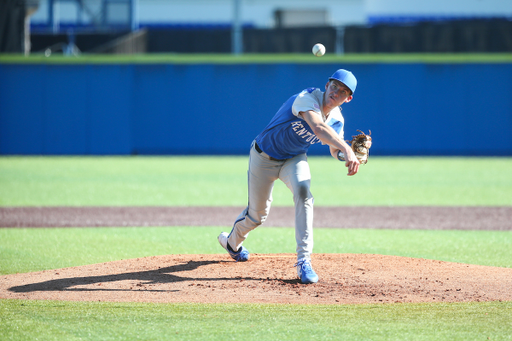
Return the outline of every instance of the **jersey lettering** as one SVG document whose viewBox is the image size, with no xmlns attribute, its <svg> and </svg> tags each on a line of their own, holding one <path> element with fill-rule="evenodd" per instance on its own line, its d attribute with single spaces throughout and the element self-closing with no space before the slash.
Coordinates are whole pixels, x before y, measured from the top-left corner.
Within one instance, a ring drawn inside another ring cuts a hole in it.
<svg viewBox="0 0 512 341">
<path fill-rule="evenodd" d="M 305 128 L 301 129 L 302 130 L 296 132 L 297 134 L 297 135 L 301 136 L 305 134 L 306 132 L 307 134 L 307 130 Z"/>
<path fill-rule="evenodd" d="M 311 128 L 300 115 L 300 111 L 315 111 L 316 114 L 320 115 L 323 92 L 317 88 L 308 88 L 302 92 L 292 96 L 282 105 L 266 127 L 256 138 L 256 140 L 261 149 L 272 157 L 279 159 L 287 159 L 306 152 L 311 145 L 322 142 L 313 132 Z M 343 129 L 343 118 L 339 109 L 335 108 L 338 110 L 331 111 L 329 119 L 325 122 L 330 126 L 340 135 L 342 135 Z"/>
<path fill-rule="evenodd" d="M 296 133 L 298 131 L 296 130 L 303 128 L 303 127 L 302 123 L 301 123 L 297 121 L 296 122 L 292 122 L 292 131 L 293 129 Z"/>
<path fill-rule="evenodd" d="M 300 122 L 298 121 L 293 121 L 295 122 L 291 122 L 292 128 L 293 131 L 299 136 L 307 142 L 311 144 L 319 143 L 321 141 L 314 134 L 308 131 L 306 127 Z"/>
</svg>

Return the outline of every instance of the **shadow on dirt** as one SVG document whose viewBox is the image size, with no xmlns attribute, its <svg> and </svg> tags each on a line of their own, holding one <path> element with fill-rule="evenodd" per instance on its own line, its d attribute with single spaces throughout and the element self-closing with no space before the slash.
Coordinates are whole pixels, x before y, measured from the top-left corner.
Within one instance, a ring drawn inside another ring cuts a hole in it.
<svg viewBox="0 0 512 341">
<path fill-rule="evenodd" d="M 219 281 L 240 280 L 235 278 L 203 278 L 181 277 L 174 274 L 176 273 L 193 270 L 200 267 L 215 264 L 225 263 L 228 261 L 188 261 L 187 263 L 154 270 L 109 275 L 77 277 L 64 278 L 29 284 L 9 288 L 9 292 L 24 293 L 38 291 L 125 291 L 129 289 L 95 288 L 81 288 L 78 286 L 93 285 L 100 285 L 106 283 L 121 281 L 141 281 L 135 285 L 129 290 L 144 291 L 167 292 L 176 290 L 152 290 L 142 289 L 142 285 L 173 283 L 187 281 Z"/>
</svg>

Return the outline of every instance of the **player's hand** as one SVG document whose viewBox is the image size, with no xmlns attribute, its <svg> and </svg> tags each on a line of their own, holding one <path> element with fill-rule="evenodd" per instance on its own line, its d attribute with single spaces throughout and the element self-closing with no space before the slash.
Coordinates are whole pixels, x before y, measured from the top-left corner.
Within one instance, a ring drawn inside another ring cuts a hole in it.
<svg viewBox="0 0 512 341">
<path fill-rule="evenodd" d="M 345 165 L 347 168 L 348 166 L 348 174 L 346 175 L 350 176 L 354 175 L 358 172 L 360 163 L 359 162 L 358 160 L 350 162 L 348 160 Z"/>
<path fill-rule="evenodd" d="M 350 176 L 354 175 L 358 172 L 360 164 L 359 160 L 357 158 L 354 153 L 350 148 L 349 150 L 344 153 L 346 162 L 345 165 L 348 169 L 348 174 L 346 175 Z"/>
</svg>

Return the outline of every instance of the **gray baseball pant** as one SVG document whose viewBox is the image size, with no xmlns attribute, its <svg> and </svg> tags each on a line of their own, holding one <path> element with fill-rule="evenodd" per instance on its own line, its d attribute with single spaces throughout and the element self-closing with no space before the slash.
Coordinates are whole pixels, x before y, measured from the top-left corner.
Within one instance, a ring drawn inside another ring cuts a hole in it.
<svg viewBox="0 0 512 341">
<path fill-rule="evenodd" d="M 278 179 L 282 180 L 292 192 L 295 206 L 295 230 L 297 259 L 310 259 L 313 248 L 313 205 L 314 199 L 310 191 L 311 174 L 306 154 L 301 154 L 284 161 L 278 161 L 270 160 L 267 154 L 262 151 L 261 155 L 254 147 L 254 141 L 250 151 L 248 177 L 248 191 L 249 201 L 248 205 L 238 217 L 228 239 L 229 243 L 233 249 L 238 250 L 250 232 L 265 221 L 269 213 L 272 201 L 272 193 L 274 182 Z"/>
</svg>

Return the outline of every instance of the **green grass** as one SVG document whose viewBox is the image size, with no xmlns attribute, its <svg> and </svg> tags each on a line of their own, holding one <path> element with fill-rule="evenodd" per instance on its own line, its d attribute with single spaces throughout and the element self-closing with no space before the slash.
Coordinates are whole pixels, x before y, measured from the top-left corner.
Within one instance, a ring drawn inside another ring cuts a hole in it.
<svg viewBox="0 0 512 341">
<path fill-rule="evenodd" d="M 327 340 L 512 340 L 512 302 L 312 306 L 288 305 L 159 304 L 7 300 L 0 299 L 0 340 L 134 340 L 202 339 L 285 340 L 309 338 Z M 243 206 L 246 201 L 246 177 L 247 157 L 0 157 L 0 206 L 29 206 L 166 205 L 181 206 L 228 205 Z M 316 205 L 451 205 L 510 206 L 512 202 L 512 158 L 393 158 L 375 157 L 354 177 L 348 177 L 342 164 L 326 157 L 310 157 Z M 220 253 L 215 237 L 224 227 L 151 227 L 144 228 L 0 229 L 0 274 L 42 270 L 162 254 Z M 420 231 L 410 230 L 328 229 L 316 228 L 315 233 L 315 253 L 367 253 L 405 256 L 493 266 L 512 267 L 512 231 Z M 295 252 L 293 228 L 261 228 L 252 232 L 245 244 L 251 251 L 261 253 Z M 275 205 L 286 206 L 291 204 L 290 192 L 278 182 L 274 191 Z"/>
<path fill-rule="evenodd" d="M 244 206 L 247 201 L 247 190 L 246 177 L 248 158 L 244 156 L 234 157 L 0 157 L 0 206 L 205 206 Z M 362 167 L 356 176 L 348 177 L 344 165 L 331 157 L 309 157 L 312 174 L 312 189 L 316 206 L 347 206 L 362 205 L 389 206 L 393 205 L 458 206 L 512 206 L 512 158 L 459 158 L 437 157 L 412 158 L 398 157 L 375 157 Z M 291 193 L 279 180 L 275 185 L 273 206 L 292 206 Z"/>
<path fill-rule="evenodd" d="M 136 227 L 132 228 L 74 228 L 0 229 L 0 275 L 21 272 L 27 272 L 68 267 L 126 259 L 169 254 L 209 254 L 224 253 L 216 241 L 217 234 L 229 227 Z M 337 253 L 378 254 L 430 259 L 463 263 L 512 268 L 512 231 L 451 231 L 343 229 L 315 228 L 315 253 Z M 257 253 L 295 253 L 294 228 L 264 228 L 254 230 L 244 244 L 250 251 Z"/>
<path fill-rule="evenodd" d="M 413 53 L 409 54 L 351 54 L 339 55 L 328 53 L 319 59 L 310 53 L 276 54 L 245 54 L 236 56 L 231 54 L 178 54 L 150 54 L 128 55 L 92 55 L 84 54 L 78 57 L 71 57 L 60 55 L 54 55 L 46 58 L 43 54 L 33 54 L 29 56 L 10 54 L 0 54 L 0 64 L 114 64 L 161 63 L 184 64 L 238 64 L 261 63 L 305 63 L 309 64 L 316 63 L 512 63 L 512 55 L 507 53 L 492 53 L 428 54 Z"/>
<path fill-rule="evenodd" d="M 147 340 L 294 340 L 305 338 L 315 340 L 505 340 L 511 340 L 510 317 L 512 313 L 512 302 L 471 303 L 467 304 L 397 304 L 336 306 L 264 305 L 241 305 L 162 304 L 36 301 L 0 300 L 0 332 L 3 339 L 14 340 L 128 340 L 140 339 Z"/>
</svg>

